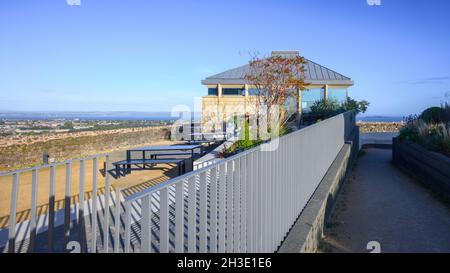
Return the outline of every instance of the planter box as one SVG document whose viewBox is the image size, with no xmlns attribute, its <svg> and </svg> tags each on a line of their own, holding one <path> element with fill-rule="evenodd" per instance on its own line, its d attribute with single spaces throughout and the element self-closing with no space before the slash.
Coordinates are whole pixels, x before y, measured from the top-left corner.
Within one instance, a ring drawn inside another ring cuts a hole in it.
<svg viewBox="0 0 450 273">
<path fill-rule="evenodd" d="M 450 198 L 450 158 L 441 154 L 427 150 L 423 147 L 410 141 L 400 140 L 397 138 L 393 138 L 393 146 L 392 150 L 393 156 L 393 161 L 396 166 L 405 171 L 422 182 L 423 184 L 444 196 Z"/>
</svg>

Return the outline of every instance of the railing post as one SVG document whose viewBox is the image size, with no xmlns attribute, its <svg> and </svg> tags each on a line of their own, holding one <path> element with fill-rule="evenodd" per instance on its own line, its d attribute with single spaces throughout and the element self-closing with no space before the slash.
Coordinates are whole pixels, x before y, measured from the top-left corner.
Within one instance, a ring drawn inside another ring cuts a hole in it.
<svg viewBox="0 0 450 273">
<path fill-rule="evenodd" d="M 211 169 L 210 174 L 210 208 L 211 212 L 210 221 L 210 227 L 211 231 L 210 236 L 211 236 L 210 243 L 210 252 L 212 253 L 216 253 L 217 251 L 217 241 L 218 231 L 217 233 L 218 222 L 217 215 L 218 217 L 217 204 L 217 167 L 216 169 L 215 167 Z"/>
<path fill-rule="evenodd" d="M 226 201 L 225 196 L 226 192 L 226 163 L 220 165 L 219 172 L 219 194 L 218 205 L 219 211 L 218 220 L 219 218 L 218 227 L 218 252 L 222 253 L 225 252 L 225 239 L 226 233 L 225 235 L 226 229 Z"/>
<path fill-rule="evenodd" d="M 8 252 L 10 253 L 14 253 L 15 251 L 15 245 L 16 239 L 15 241 L 16 227 L 15 229 L 16 223 L 17 201 L 18 197 L 19 181 L 19 173 L 14 173 L 12 179 L 12 189 L 11 194 L 10 213 L 9 223 L 8 236 Z"/>
<path fill-rule="evenodd" d="M 161 222 L 160 231 L 160 252 L 163 253 L 168 253 L 169 251 L 169 211 L 168 188 L 165 187 L 160 190 L 160 224 Z"/>
<path fill-rule="evenodd" d="M 233 234 L 234 238 L 233 249 L 233 253 L 237 253 L 241 252 L 240 246 L 241 242 L 241 225 L 240 218 L 241 214 L 240 207 L 241 198 L 240 185 L 240 179 L 241 173 L 240 164 L 241 158 L 237 158 L 234 162 L 233 185 L 233 229 L 234 227 Z"/>
<path fill-rule="evenodd" d="M 98 179 L 98 173 L 97 175 L 98 167 L 98 159 L 94 157 L 93 162 L 93 168 L 92 189 L 92 210 L 91 215 L 92 219 L 91 224 L 92 222 L 92 228 L 91 226 L 92 232 L 91 248 L 90 252 L 92 253 L 96 253 L 97 249 L 97 201 Z"/>
<path fill-rule="evenodd" d="M 33 168 L 32 173 L 32 184 L 31 201 L 30 226 L 30 239 L 29 252 L 34 252 L 35 250 L 36 237 L 37 231 L 36 232 L 37 226 L 36 227 L 37 207 L 38 185 L 38 170 Z"/>
<path fill-rule="evenodd" d="M 130 247 L 131 241 L 130 243 L 131 224 L 131 203 L 132 201 L 128 202 L 125 202 L 125 238 L 124 245 L 125 243 L 124 251 L 125 253 L 129 253 L 130 251 Z"/>
<path fill-rule="evenodd" d="M 151 201 L 151 195 L 145 195 L 141 200 L 142 209 L 141 228 L 142 239 L 141 242 L 141 252 L 144 253 L 150 253 L 151 251 L 151 204 L 150 199 Z"/>
<path fill-rule="evenodd" d="M 119 253 L 120 249 L 120 236 L 121 216 L 121 209 L 120 190 L 118 186 L 115 190 L 115 201 L 114 226 L 115 224 L 114 232 L 115 230 L 114 237 L 114 253 Z"/>
<path fill-rule="evenodd" d="M 196 200 L 196 185 L 195 176 L 191 176 L 188 180 L 188 252 L 193 253 L 197 252 L 196 245 Z"/>
<path fill-rule="evenodd" d="M 199 211 L 200 215 L 199 236 L 199 245 L 200 243 L 199 249 L 200 253 L 206 253 L 207 251 L 207 189 L 206 174 L 206 170 L 199 175 L 199 192 L 200 196 L 199 200 L 200 204 L 200 209 Z"/>
<path fill-rule="evenodd" d="M 110 216 L 110 193 L 111 195 L 110 189 L 111 185 L 110 184 L 110 175 L 107 169 L 109 164 L 109 155 L 106 155 L 104 164 L 105 180 L 105 185 L 104 206 L 104 224 L 103 228 L 104 228 L 103 232 L 104 240 L 104 252 L 108 253 L 109 251 L 109 244 Z"/>
<path fill-rule="evenodd" d="M 233 252 L 233 196 L 233 161 L 228 161 L 227 164 L 226 187 L 226 204 L 227 202 L 226 209 L 226 251 L 229 253 Z"/>
<path fill-rule="evenodd" d="M 82 252 L 85 251 L 86 247 L 85 242 L 85 231 L 84 210 L 85 206 L 84 202 L 85 202 L 84 196 L 85 190 L 85 162 L 83 159 L 79 162 L 80 166 L 80 170 L 79 191 L 79 196 L 78 223 L 78 238 Z"/>
<path fill-rule="evenodd" d="M 64 211 L 64 248 L 67 253 L 67 245 L 69 241 L 70 237 L 70 231 L 71 213 L 70 209 L 71 205 L 71 187 L 72 177 L 71 166 L 71 162 L 67 162 L 66 165 L 66 179 L 65 190 Z"/>
<path fill-rule="evenodd" d="M 176 193 L 175 208 L 175 252 L 179 253 L 183 253 L 185 248 L 184 247 L 184 187 L 185 181 L 183 180 L 176 184 L 175 195 Z"/>
<path fill-rule="evenodd" d="M 49 202 L 49 208 L 48 229 L 48 250 L 50 253 L 53 252 L 54 248 L 54 231 L 55 209 L 55 166 L 52 165 L 50 168 L 50 175 Z"/>
</svg>

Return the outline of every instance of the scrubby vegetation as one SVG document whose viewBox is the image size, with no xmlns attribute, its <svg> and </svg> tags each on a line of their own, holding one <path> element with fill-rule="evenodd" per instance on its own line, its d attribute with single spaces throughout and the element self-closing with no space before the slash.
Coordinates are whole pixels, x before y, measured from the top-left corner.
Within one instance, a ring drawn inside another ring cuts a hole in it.
<svg viewBox="0 0 450 273">
<path fill-rule="evenodd" d="M 154 127 L 125 129 L 108 131 L 94 131 L 87 134 L 83 134 L 75 135 L 69 134 L 65 137 L 27 143 L 16 144 L 3 147 L 0 147 L 0 170 L 8 170 L 37 165 L 42 163 L 42 154 L 48 154 L 57 161 L 62 161 L 64 160 L 112 151 L 132 146 L 148 144 L 155 140 L 170 139 L 170 126 L 156 126 Z"/>
<path fill-rule="evenodd" d="M 404 127 L 400 131 L 400 140 L 408 140 L 416 143 L 424 147 L 429 150 L 441 153 L 450 157 L 450 105 L 446 103 L 439 107 L 431 107 L 422 112 L 422 114 L 418 116 L 410 116 L 406 118 Z"/>
</svg>

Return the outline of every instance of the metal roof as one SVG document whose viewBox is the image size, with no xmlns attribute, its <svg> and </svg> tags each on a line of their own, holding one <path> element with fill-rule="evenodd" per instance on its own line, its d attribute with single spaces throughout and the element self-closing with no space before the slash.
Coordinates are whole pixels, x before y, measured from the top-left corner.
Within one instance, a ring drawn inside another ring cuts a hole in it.
<svg viewBox="0 0 450 273">
<path fill-rule="evenodd" d="M 307 63 L 305 65 L 305 83 L 310 84 L 314 84 L 323 85 L 327 84 L 332 85 L 353 85 L 353 81 L 349 78 L 328 68 L 306 59 Z M 201 83 L 205 85 L 210 84 L 246 84 L 244 77 L 250 70 L 249 64 L 247 64 L 233 69 L 231 69 L 223 72 L 206 78 Z"/>
</svg>

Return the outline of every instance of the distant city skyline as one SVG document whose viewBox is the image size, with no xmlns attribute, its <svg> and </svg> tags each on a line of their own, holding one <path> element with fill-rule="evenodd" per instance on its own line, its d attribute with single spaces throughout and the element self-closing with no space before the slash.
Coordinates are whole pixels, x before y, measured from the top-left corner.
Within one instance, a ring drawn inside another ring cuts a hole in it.
<svg viewBox="0 0 450 273">
<path fill-rule="evenodd" d="M 450 4 L 447 0 L 381 1 L 381 6 L 371 6 L 364 0 L 334 1 L 330 0 L 240 1 L 212 1 L 200 0 L 178 1 L 122 1 L 118 0 L 98 1 L 81 1 L 79 5 L 69 6 L 65 0 L 49 1 L 21 1 L 5 0 L 0 2 L 0 111 L 115 111 L 170 112 L 173 106 L 181 104 L 193 107 L 195 97 L 199 98 L 206 94 L 206 88 L 199 83 L 203 78 L 246 63 L 254 52 L 266 57 L 273 50 L 299 50 L 301 55 L 352 78 L 356 84 L 348 90 L 351 97 L 368 100 L 371 104 L 366 115 L 401 116 L 418 113 L 429 106 L 439 105 L 450 91 L 450 19 L 448 15 Z"/>
</svg>

